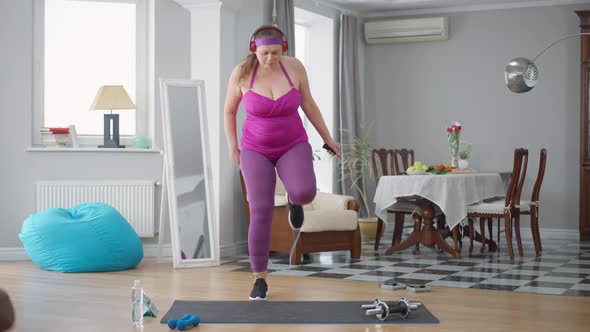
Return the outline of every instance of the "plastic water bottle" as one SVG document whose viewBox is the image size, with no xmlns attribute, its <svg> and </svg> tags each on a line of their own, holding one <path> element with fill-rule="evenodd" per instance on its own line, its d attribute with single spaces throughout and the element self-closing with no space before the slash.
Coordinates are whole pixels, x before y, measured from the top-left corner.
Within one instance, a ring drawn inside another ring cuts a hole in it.
<svg viewBox="0 0 590 332">
<path fill-rule="evenodd" d="M 140 280 L 134 280 L 132 291 L 132 321 L 134 326 L 143 326 L 143 290 L 141 286 Z"/>
</svg>

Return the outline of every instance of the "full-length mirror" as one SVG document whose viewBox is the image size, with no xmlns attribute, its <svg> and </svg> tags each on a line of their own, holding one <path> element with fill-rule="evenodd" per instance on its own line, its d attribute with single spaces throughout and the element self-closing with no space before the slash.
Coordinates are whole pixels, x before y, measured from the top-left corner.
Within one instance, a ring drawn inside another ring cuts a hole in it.
<svg viewBox="0 0 590 332">
<path fill-rule="evenodd" d="M 192 80 L 160 79 L 163 120 L 163 131 L 165 151 L 165 175 L 167 200 L 170 214 L 170 225 L 172 241 L 172 252 L 174 267 L 189 267 L 215 265 L 219 264 L 219 248 L 216 216 L 214 216 L 212 183 L 205 103 L 204 81 Z"/>
</svg>

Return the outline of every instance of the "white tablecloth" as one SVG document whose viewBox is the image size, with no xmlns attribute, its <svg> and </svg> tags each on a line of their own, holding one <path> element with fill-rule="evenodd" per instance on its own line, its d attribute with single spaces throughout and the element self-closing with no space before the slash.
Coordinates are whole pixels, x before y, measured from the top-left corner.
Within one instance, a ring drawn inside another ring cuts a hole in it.
<svg viewBox="0 0 590 332">
<path fill-rule="evenodd" d="M 388 214 L 386 210 L 394 205 L 400 197 L 420 196 L 429 200 L 437 205 L 445 215 L 447 224 L 452 228 L 461 222 L 467 215 L 467 206 L 485 199 L 506 195 L 501 176 L 495 173 L 475 173 L 473 174 L 418 175 L 384 176 L 380 178 L 376 191 L 374 201 L 376 205 L 375 214 L 383 220 L 390 222 Z"/>
</svg>

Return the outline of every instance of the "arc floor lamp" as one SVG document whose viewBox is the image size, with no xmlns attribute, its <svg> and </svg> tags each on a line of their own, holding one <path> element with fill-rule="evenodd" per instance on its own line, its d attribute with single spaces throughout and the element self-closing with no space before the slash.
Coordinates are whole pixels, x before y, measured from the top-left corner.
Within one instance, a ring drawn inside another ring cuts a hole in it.
<svg viewBox="0 0 590 332">
<path fill-rule="evenodd" d="M 590 10 L 576 12 L 580 20 L 581 32 L 563 37 L 552 43 L 540 52 L 531 60 L 521 57 L 510 60 L 505 70 L 505 78 L 507 86 L 510 90 L 516 93 L 524 93 L 534 88 L 537 82 L 539 73 L 538 69 L 534 61 L 548 49 L 562 40 L 576 36 L 581 36 L 581 47 L 580 86 L 580 96 L 581 100 L 580 105 L 581 110 L 580 119 L 580 169 L 579 192 L 579 222 L 580 240 L 590 240 L 590 111 L 589 107 L 590 81 L 590 36 Z"/>
</svg>

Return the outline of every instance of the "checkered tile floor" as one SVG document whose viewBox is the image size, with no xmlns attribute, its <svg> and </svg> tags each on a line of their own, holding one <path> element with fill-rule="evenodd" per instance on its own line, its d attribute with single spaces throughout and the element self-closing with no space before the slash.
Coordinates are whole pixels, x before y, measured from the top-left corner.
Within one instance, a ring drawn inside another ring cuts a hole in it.
<svg viewBox="0 0 590 332">
<path fill-rule="evenodd" d="M 268 270 L 271 275 L 282 275 L 368 281 L 379 283 L 391 280 L 408 284 L 429 284 L 435 286 L 488 289 L 535 293 L 577 296 L 590 296 L 590 242 L 580 242 L 572 238 L 542 236 L 543 252 L 542 257 L 535 257 L 532 239 L 523 237 L 524 257 L 519 258 L 516 252 L 516 240 L 513 241 L 516 257 L 512 264 L 507 254 L 505 237 L 501 239 L 500 252 L 479 254 L 480 243 L 474 242 L 474 255 L 468 255 L 469 238 L 464 239 L 460 259 L 453 259 L 449 255 L 424 246 L 420 247 L 420 255 L 414 255 L 410 249 L 388 256 L 383 255 L 387 247 L 383 244 L 378 251 L 373 251 L 372 242 L 363 242 L 362 259 L 352 260 L 348 252 L 336 252 L 312 254 L 306 257 L 302 265 L 290 266 L 287 254 L 272 253 Z M 226 264 L 236 266 L 235 272 L 251 272 L 248 256 L 235 257 Z M 386 233 L 384 239 L 388 242 L 391 238 L 391 233 Z"/>
</svg>

